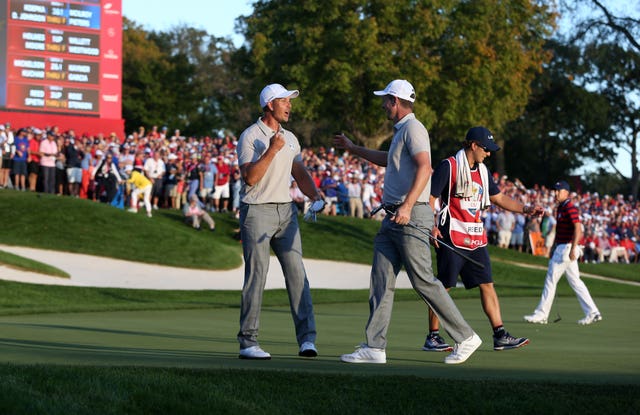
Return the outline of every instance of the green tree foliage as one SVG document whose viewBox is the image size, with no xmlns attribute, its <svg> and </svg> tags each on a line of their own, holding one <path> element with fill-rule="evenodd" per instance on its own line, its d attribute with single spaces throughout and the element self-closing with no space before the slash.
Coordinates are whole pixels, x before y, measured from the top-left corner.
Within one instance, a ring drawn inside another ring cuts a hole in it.
<svg viewBox="0 0 640 415">
<path fill-rule="evenodd" d="M 533 90 L 524 114 L 509 124 L 505 130 L 506 143 L 504 151 L 510 155 L 506 160 L 506 172 L 510 176 L 519 178 L 528 186 L 538 183 L 549 185 L 561 177 L 566 177 L 571 170 L 581 167 L 585 160 L 602 161 L 614 154 L 614 150 L 610 145 L 611 136 L 610 123 L 611 108 L 605 97 L 595 92 L 590 92 L 575 82 L 575 77 L 583 77 L 590 69 L 589 63 L 583 59 L 581 51 L 578 47 L 550 41 L 547 47 L 554 57 L 532 84 Z"/>
<path fill-rule="evenodd" d="M 168 124 L 179 128 L 184 127 L 183 115 L 195 110 L 191 100 L 197 99 L 198 90 L 195 85 L 189 82 L 196 69 L 183 54 L 171 54 L 166 44 L 161 43 L 162 35 L 147 32 L 137 24 L 125 18 L 123 34 L 123 114 L 126 130 L 131 131 L 142 125 L 147 126 Z"/>
<path fill-rule="evenodd" d="M 247 81 L 234 64 L 234 48 L 230 41 L 209 35 L 204 31 L 184 26 L 179 26 L 165 32 L 146 31 L 135 23 L 125 19 L 123 48 L 124 52 L 123 85 L 123 113 L 128 131 L 140 126 L 165 125 L 179 129 L 184 133 L 201 136 L 216 134 L 221 127 L 233 129 L 245 126 L 251 118 L 249 110 L 244 100 Z"/>
<path fill-rule="evenodd" d="M 598 143 L 621 153 L 627 153 L 631 161 L 631 175 L 625 175 L 616 166 L 615 152 L 604 154 L 612 169 L 628 184 L 628 192 L 638 198 L 640 187 L 640 167 L 638 157 L 638 141 L 640 137 L 640 64 L 640 24 L 637 11 L 629 7 L 617 6 L 623 15 L 617 15 L 610 6 L 616 2 L 598 0 L 578 1 L 563 1 L 564 8 L 577 16 L 575 27 L 566 37 L 565 43 L 579 46 L 584 56 L 585 62 L 590 62 L 590 69 L 578 82 L 593 91 L 598 91 L 608 102 L 612 109 L 609 120 L 612 133 L 605 144 Z M 585 8 L 589 9 L 587 13 L 579 14 Z"/>
<path fill-rule="evenodd" d="M 253 88 L 259 90 L 265 83 L 276 82 L 301 89 L 301 96 L 294 109 L 300 119 L 320 125 L 319 136 L 328 133 L 330 126 L 343 129 L 362 142 L 376 147 L 391 136 L 390 124 L 383 119 L 379 99 L 372 95 L 372 90 L 381 89 L 392 79 L 405 78 L 412 82 L 418 95 L 415 112 L 432 132 L 435 146 L 445 147 L 450 140 L 461 137 L 471 125 L 482 124 L 499 131 L 505 123 L 519 115 L 527 102 L 530 82 L 546 59 L 542 46 L 553 25 L 555 16 L 548 7 L 528 0 L 478 0 L 473 2 L 448 0 L 311 0 L 303 2 L 292 0 L 263 0 L 255 2 L 253 14 L 241 19 L 239 28 L 245 35 L 254 78 Z"/>
</svg>

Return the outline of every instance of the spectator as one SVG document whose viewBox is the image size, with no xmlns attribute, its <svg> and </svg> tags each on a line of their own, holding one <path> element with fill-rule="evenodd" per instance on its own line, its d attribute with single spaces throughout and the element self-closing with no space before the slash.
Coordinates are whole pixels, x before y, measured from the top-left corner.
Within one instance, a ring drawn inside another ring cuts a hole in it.
<svg viewBox="0 0 640 415">
<path fill-rule="evenodd" d="M 526 217 L 520 213 L 516 213 L 514 227 L 511 236 L 510 247 L 518 251 L 519 252 L 523 252 L 524 238 L 524 229 L 526 222 Z"/>
<path fill-rule="evenodd" d="M 582 240 L 580 244 L 583 250 L 583 261 L 586 263 L 596 263 L 598 256 L 597 250 L 598 244 L 598 240 L 592 231 L 586 231 Z"/>
<path fill-rule="evenodd" d="M 487 209 L 483 211 L 482 216 L 483 223 L 486 230 L 488 242 L 491 245 L 498 245 L 498 233 L 497 220 L 498 216 L 497 207 L 492 206 Z"/>
<path fill-rule="evenodd" d="M 56 139 L 58 147 L 58 152 L 56 157 L 55 166 L 55 183 L 56 193 L 60 196 L 65 195 L 65 188 L 67 183 L 66 164 L 66 160 L 64 152 L 65 146 L 64 142 L 65 138 L 57 134 L 54 128 L 54 132 L 56 135 Z"/>
<path fill-rule="evenodd" d="M 84 148 L 85 151 L 83 152 L 84 156 L 81 162 L 82 178 L 80 186 L 79 197 L 85 199 L 94 198 L 95 189 L 94 180 L 92 180 L 92 173 L 95 167 L 93 158 L 90 151 L 90 147 L 88 146 Z"/>
<path fill-rule="evenodd" d="M 27 162 L 29 154 L 29 142 L 25 129 L 19 129 L 15 138 L 15 149 L 12 160 L 12 172 L 14 176 L 13 186 L 17 190 L 26 191 Z"/>
<path fill-rule="evenodd" d="M 611 253 L 609 257 L 609 262 L 613 263 L 615 262 L 617 263 L 622 258 L 623 261 L 628 264 L 630 263 L 629 258 L 627 251 L 625 247 L 621 246 L 620 241 L 620 236 L 616 233 L 611 233 L 608 239 L 611 249 Z"/>
<path fill-rule="evenodd" d="M 179 173 L 177 164 L 174 162 L 177 160 L 177 156 L 174 154 L 170 154 L 167 158 L 168 161 L 166 166 L 167 170 L 167 174 L 165 175 L 164 196 L 165 201 L 164 205 L 173 209 L 178 209 L 177 196 L 176 185 L 177 187 Z"/>
<path fill-rule="evenodd" d="M 236 219 L 239 219 L 240 211 L 240 194 L 242 182 L 241 181 L 241 174 L 239 169 L 235 168 L 232 175 L 231 190 L 232 188 L 232 210 Z M 304 205 L 302 211 L 300 212 L 304 212 Z"/>
<path fill-rule="evenodd" d="M 80 143 L 76 143 L 75 137 L 70 136 L 69 138 L 65 140 L 65 146 L 64 151 L 66 163 L 66 170 L 68 186 L 68 192 L 71 197 L 79 197 L 80 185 L 82 181 L 82 162 L 84 155 Z"/>
<path fill-rule="evenodd" d="M 183 173 L 178 173 L 177 178 L 178 176 L 178 181 L 176 185 L 175 192 L 175 201 L 176 209 L 180 209 L 186 202 L 186 196 L 188 192 L 188 184 L 186 179 L 186 175 Z"/>
<path fill-rule="evenodd" d="M 43 177 L 43 192 L 51 194 L 55 193 L 56 159 L 58 152 L 58 148 L 54 133 L 52 132 L 47 132 L 45 140 L 41 141 L 39 149 L 41 156 L 40 164 Z"/>
<path fill-rule="evenodd" d="M 626 263 L 634 262 L 638 261 L 636 257 L 637 253 L 635 245 L 635 241 L 632 240 L 629 236 L 625 234 L 623 238 L 620 242 L 621 247 L 625 248 L 626 252 Z"/>
<path fill-rule="evenodd" d="M 299 212 L 305 212 L 305 196 L 298 186 L 296 180 L 291 180 L 289 192 L 291 198 L 293 202 L 297 207 Z"/>
<path fill-rule="evenodd" d="M 198 154 L 194 152 L 191 155 L 190 161 L 186 165 L 186 177 L 188 185 L 188 194 L 187 199 L 190 201 L 193 195 L 198 193 L 200 189 L 200 183 L 202 182 L 203 174 L 202 167 L 199 162 L 199 158 Z"/>
<path fill-rule="evenodd" d="M 2 156 L 0 164 L 0 188 L 9 188 L 11 182 L 10 175 L 12 167 L 12 158 L 15 150 L 14 141 L 14 136 L 12 131 L 4 125 L 0 124 L 0 152 Z"/>
<path fill-rule="evenodd" d="M 211 160 L 210 154 L 205 154 L 204 158 L 203 169 L 203 181 L 200 187 L 200 196 L 201 200 L 205 203 L 205 209 L 210 211 L 214 211 L 214 207 L 212 199 L 214 188 L 215 183 L 218 171 L 216 163 Z"/>
<path fill-rule="evenodd" d="M 369 178 L 363 185 L 362 199 L 363 203 L 364 213 L 367 217 L 370 217 L 370 212 L 374 209 L 374 205 L 378 205 L 377 204 L 374 185 L 375 179 Z"/>
<path fill-rule="evenodd" d="M 131 196 L 131 206 L 127 211 L 134 213 L 138 213 L 138 203 L 139 195 L 143 194 L 143 202 L 147 213 L 147 217 L 151 218 L 152 216 L 151 198 L 152 184 L 150 180 L 143 174 L 143 168 L 136 166 L 132 172 L 130 178 L 126 181 L 132 185 Z"/>
<path fill-rule="evenodd" d="M 546 256 L 549 258 L 555 237 L 556 220 L 553 215 L 553 209 L 550 207 L 545 210 L 544 218 L 542 218 L 541 227 L 541 231 L 543 238 L 544 236 L 546 251 Z"/>
<path fill-rule="evenodd" d="M 360 178 L 358 177 L 358 173 L 354 172 L 349 174 L 349 183 L 347 184 L 347 188 L 349 200 L 349 215 L 353 217 L 363 218 L 364 214 L 362 195 L 363 195 L 363 187 Z"/>
<path fill-rule="evenodd" d="M 189 204 L 185 206 L 185 210 L 184 214 L 187 219 L 195 229 L 200 230 L 201 221 L 205 222 L 209 225 L 210 231 L 215 231 L 215 223 L 211 217 L 202 207 L 201 203 L 195 194 L 190 200 Z"/>
<path fill-rule="evenodd" d="M 118 166 L 122 176 L 126 172 L 132 171 L 136 157 L 136 151 L 135 146 L 128 144 L 130 143 L 124 143 L 121 149 Z"/>
<path fill-rule="evenodd" d="M 216 211 L 225 212 L 227 211 L 227 205 L 230 194 L 230 183 L 229 185 L 230 171 L 229 162 L 222 156 L 218 156 L 216 167 L 217 171 L 213 200 Z"/>
<path fill-rule="evenodd" d="M 325 171 L 325 177 L 321 183 L 321 189 L 324 194 L 324 198 L 327 205 L 327 213 L 333 216 L 337 215 L 338 194 L 337 193 L 337 183 L 335 179 L 331 176 L 331 169 Z"/>
<path fill-rule="evenodd" d="M 153 156 L 147 159 L 144 163 L 144 172 L 146 173 L 146 177 L 152 182 L 152 206 L 154 210 L 158 210 L 158 202 L 163 195 L 164 179 L 166 168 L 165 164 L 161 157 L 162 155 L 160 150 L 153 151 Z"/>
<path fill-rule="evenodd" d="M 97 166 L 93 173 L 97 184 L 96 188 L 97 198 L 103 202 L 110 204 L 118 192 L 117 185 L 123 181 L 113 160 L 112 154 L 108 153 L 99 161 Z M 99 156 L 103 156 L 102 151 L 95 153 Z"/>
<path fill-rule="evenodd" d="M 498 231 L 498 247 L 508 249 L 511 239 L 512 232 L 515 226 L 515 217 L 513 213 L 507 210 L 501 210 L 498 214 L 496 222 L 497 227 Z"/>
<path fill-rule="evenodd" d="M 40 162 L 41 158 L 40 153 L 40 137 L 31 130 L 29 130 L 28 133 L 29 144 L 28 157 L 28 162 L 27 166 L 28 176 L 29 190 L 33 192 L 37 191 L 38 179 L 40 172 Z"/>
<path fill-rule="evenodd" d="M 605 261 L 605 258 L 609 258 L 611 254 L 611 246 L 608 238 L 604 234 L 604 232 L 600 231 L 597 237 L 596 249 L 598 256 L 598 262 L 601 263 Z"/>
</svg>

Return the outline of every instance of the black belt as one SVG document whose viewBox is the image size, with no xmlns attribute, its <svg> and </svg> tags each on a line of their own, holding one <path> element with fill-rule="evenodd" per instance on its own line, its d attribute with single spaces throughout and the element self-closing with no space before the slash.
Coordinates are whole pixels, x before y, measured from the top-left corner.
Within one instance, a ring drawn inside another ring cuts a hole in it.
<svg viewBox="0 0 640 415">
<path fill-rule="evenodd" d="M 401 203 L 399 204 L 384 204 L 383 206 L 384 210 L 389 212 L 393 213 L 403 204 Z M 415 206 L 426 205 L 426 202 L 417 202 L 413 205 Z"/>
</svg>

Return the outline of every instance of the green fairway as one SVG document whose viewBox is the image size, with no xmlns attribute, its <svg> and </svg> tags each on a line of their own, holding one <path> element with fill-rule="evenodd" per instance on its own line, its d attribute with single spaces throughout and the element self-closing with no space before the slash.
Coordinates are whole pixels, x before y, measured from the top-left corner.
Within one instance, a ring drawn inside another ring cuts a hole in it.
<svg viewBox="0 0 640 415">
<path fill-rule="evenodd" d="M 575 323 L 583 314 L 565 278 L 560 281 L 551 317 L 562 316 L 560 321 L 543 326 L 523 323 L 522 316 L 531 313 L 539 300 L 547 259 L 491 247 L 492 267 L 506 328 L 514 335 L 530 337 L 531 344 L 519 350 L 493 352 L 491 330 L 480 305 L 478 290 L 453 289 L 452 296 L 467 320 L 485 342 L 463 366 L 444 365 L 445 354 L 420 351 L 426 332 L 426 309 L 412 290 L 397 290 L 388 343 L 386 365 L 352 365 L 340 363 L 338 357 L 364 341 L 364 328 L 368 315 L 368 290 L 314 289 L 310 274 L 317 323 L 319 358 L 299 358 L 285 289 L 265 291 L 260 330 L 260 344 L 274 356 L 270 361 L 238 360 L 237 334 L 240 293 L 231 291 L 132 290 L 109 288 L 51 286 L 0 281 L 0 414 L 263 414 L 360 414 L 495 413 L 507 411 L 522 414 L 640 414 L 640 359 L 636 350 L 640 335 L 640 287 L 593 279 L 585 280 L 605 320 L 585 328 Z M 175 211 L 161 211 L 150 220 L 99 204 L 70 198 L 39 197 L 35 194 L 5 191 L 0 198 L 0 209 L 5 220 L 0 243 L 45 248 L 184 267 L 215 270 L 237 267 L 241 260 L 239 243 L 232 237 L 238 221 L 224 214 L 215 214 L 218 231 L 214 234 L 193 232 Z M 301 223 L 305 257 L 365 263 L 371 262 L 372 241 L 379 224 L 372 221 L 322 216 L 316 224 Z M 624 280 L 639 281 L 638 265 L 585 263 L 583 271 Z M 0 264 L 56 274 L 54 270 L 30 260 L 0 253 Z M 109 230 L 95 238 L 97 228 Z M 528 269 L 515 263 L 539 266 Z"/>
<path fill-rule="evenodd" d="M 18 364 L 56 364 L 124 366 L 133 365 L 211 369 L 246 369 L 319 371 L 326 373 L 404 375 L 434 378 L 441 377 L 456 379 L 533 380 L 561 382 L 640 384 L 640 358 L 636 357 L 636 339 L 640 338 L 640 301 L 603 299 L 599 304 L 605 317 L 603 322 L 583 328 L 575 323 L 581 315 L 576 300 L 567 298 L 558 301 L 557 308 L 563 320 L 545 326 L 525 324 L 520 317 L 530 310 L 536 298 L 520 298 L 502 300 L 506 327 L 516 335 L 531 337 L 531 344 L 521 350 L 498 352 L 493 351 L 488 323 L 476 299 L 457 300 L 462 312 L 484 341 L 479 351 L 464 365 L 453 367 L 442 364 L 445 354 L 420 351 L 425 331 L 425 306 L 418 301 L 401 301 L 396 303 L 389 337 L 387 365 L 347 365 L 339 362 L 339 355 L 352 351 L 354 346 L 363 340 L 363 331 L 368 313 L 367 303 L 331 305 L 323 304 L 316 306 L 320 357 L 312 360 L 299 358 L 288 307 L 265 307 L 261 321 L 261 345 L 273 354 L 273 360 L 264 362 L 244 361 L 237 358 L 238 346 L 236 339 L 238 313 L 236 308 L 164 311 L 78 313 L 0 317 L 0 361 Z"/>
</svg>

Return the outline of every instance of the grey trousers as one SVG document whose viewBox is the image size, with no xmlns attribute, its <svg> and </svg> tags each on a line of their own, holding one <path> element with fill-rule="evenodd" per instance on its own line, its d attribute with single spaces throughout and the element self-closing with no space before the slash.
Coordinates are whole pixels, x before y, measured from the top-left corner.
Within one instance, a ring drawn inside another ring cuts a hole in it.
<svg viewBox="0 0 640 415">
<path fill-rule="evenodd" d="M 293 203 L 277 203 L 250 205 L 242 203 L 240 209 L 240 225 L 245 265 L 244 283 L 242 292 L 240 322 L 240 330 L 237 337 L 242 349 L 257 345 L 260 313 L 270 258 L 270 248 L 272 248 L 281 265 L 288 294 L 298 345 L 307 341 L 315 342 L 316 328 L 309 285 L 302 259 L 302 248 L 297 217 L 297 209 Z"/>
<path fill-rule="evenodd" d="M 387 216 L 383 221 L 380 229 L 374 240 L 374 256 L 370 284 L 370 315 L 366 328 L 367 346 L 377 348 L 386 348 L 387 340 L 387 332 L 391 317 L 397 276 L 403 264 L 413 287 L 419 295 L 432 309 L 443 323 L 443 327 L 455 342 L 459 343 L 473 335 L 474 331 L 466 322 L 443 285 L 433 275 L 430 247 L 427 236 L 414 228 L 395 224 Z M 433 211 L 429 205 L 415 205 L 412 211 L 411 222 L 427 232 L 433 228 Z"/>
</svg>

